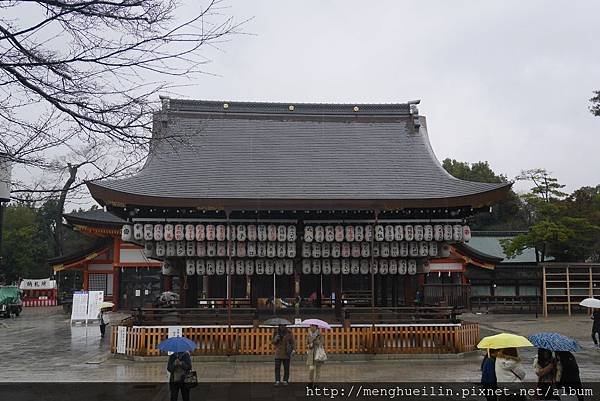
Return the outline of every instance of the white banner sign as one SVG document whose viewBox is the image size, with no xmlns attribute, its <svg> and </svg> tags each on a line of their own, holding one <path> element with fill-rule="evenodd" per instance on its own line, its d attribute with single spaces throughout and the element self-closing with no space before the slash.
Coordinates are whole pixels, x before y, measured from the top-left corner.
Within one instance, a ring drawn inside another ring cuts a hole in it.
<svg viewBox="0 0 600 401">
<path fill-rule="evenodd" d="M 71 320 L 87 320 L 88 300 L 88 292 L 75 292 L 73 295 L 72 311 Z"/>
<path fill-rule="evenodd" d="M 25 279 L 21 281 L 19 288 L 22 290 L 39 290 L 56 289 L 57 287 L 56 280 L 46 279 Z"/>
<path fill-rule="evenodd" d="M 177 337 L 182 337 L 182 327 L 178 326 L 169 326 L 168 329 L 168 338 Z M 172 353 L 173 352 L 168 352 L 168 355 L 171 355 Z"/>
<path fill-rule="evenodd" d="M 89 296 L 88 301 L 87 320 L 93 320 L 97 319 L 100 312 L 100 305 L 104 300 L 103 291 L 88 291 Z"/>
<path fill-rule="evenodd" d="M 120 354 L 125 354 L 126 352 L 126 348 L 127 328 L 124 326 L 118 326 L 117 335 L 117 353 Z"/>
</svg>

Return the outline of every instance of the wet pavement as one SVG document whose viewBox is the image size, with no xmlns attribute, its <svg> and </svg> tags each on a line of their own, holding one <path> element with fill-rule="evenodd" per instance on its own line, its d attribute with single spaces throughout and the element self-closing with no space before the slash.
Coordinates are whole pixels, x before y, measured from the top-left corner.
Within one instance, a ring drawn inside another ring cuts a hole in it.
<svg viewBox="0 0 600 401">
<path fill-rule="evenodd" d="M 166 361 L 143 362 L 117 358 L 109 353 L 109 340 L 100 338 L 98 326 L 71 326 L 68 316 L 58 307 L 43 308 L 27 308 L 20 317 L 0 320 L 0 382 L 51 382 L 55 381 L 118 382 L 163 382 L 167 380 Z M 479 369 L 481 356 L 473 354 L 445 359 L 412 359 L 357 361 L 331 361 L 324 366 L 321 378 L 324 382 L 401 382 L 438 381 L 459 382 L 478 381 L 480 377 Z M 588 316 L 553 316 L 547 319 L 537 318 L 533 315 L 464 315 L 465 320 L 480 322 L 483 336 L 500 331 L 509 331 L 524 335 L 542 331 L 557 331 L 578 339 L 585 349 L 576 355 L 583 380 L 598 380 L 600 376 L 600 351 L 593 349 L 589 334 L 591 322 Z M 201 382 L 271 382 L 273 378 L 272 362 L 208 362 L 200 358 L 194 358 L 193 363 Z M 291 372 L 291 381 L 306 381 L 309 375 L 303 361 L 293 361 Z M 524 349 L 522 353 L 528 381 L 535 380 L 531 365 L 535 349 Z"/>
</svg>

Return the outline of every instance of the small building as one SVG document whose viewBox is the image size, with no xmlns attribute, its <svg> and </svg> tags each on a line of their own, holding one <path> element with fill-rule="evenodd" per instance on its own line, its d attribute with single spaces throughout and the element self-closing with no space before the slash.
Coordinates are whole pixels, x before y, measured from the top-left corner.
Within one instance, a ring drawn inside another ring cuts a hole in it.
<svg viewBox="0 0 600 401">
<path fill-rule="evenodd" d="M 19 288 L 22 292 L 22 297 L 23 307 L 57 306 L 57 285 L 56 281 L 49 278 L 45 279 L 23 279 L 20 283 Z"/>
</svg>

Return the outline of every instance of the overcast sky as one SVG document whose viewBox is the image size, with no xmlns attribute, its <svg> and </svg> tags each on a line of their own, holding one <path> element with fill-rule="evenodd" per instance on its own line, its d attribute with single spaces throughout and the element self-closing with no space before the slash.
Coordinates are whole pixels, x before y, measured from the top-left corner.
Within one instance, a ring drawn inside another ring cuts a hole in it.
<svg viewBox="0 0 600 401">
<path fill-rule="evenodd" d="M 439 161 L 447 157 L 467 162 L 488 161 L 494 170 L 512 179 L 523 169 L 547 168 L 571 191 L 582 186 L 600 184 L 600 117 L 593 117 L 588 110 L 592 90 L 600 89 L 600 51 L 597 44 L 600 33 L 600 2 L 592 1 L 373 1 L 227 0 L 223 13 L 233 15 L 239 21 L 252 18 L 242 29 L 249 34 L 233 37 L 217 49 L 207 48 L 205 55 L 213 61 L 204 67 L 211 75 L 204 75 L 179 90 L 178 95 L 192 99 L 297 102 L 387 103 L 421 99 L 420 112 L 427 117 L 430 139 Z M 198 0 L 182 0 L 184 5 L 177 14 L 183 19 L 199 11 Z M 517 182 L 515 188 L 521 192 L 531 185 Z"/>
<path fill-rule="evenodd" d="M 309 102 L 401 102 L 421 98 L 420 112 L 427 117 L 430 139 L 439 160 L 449 157 L 468 162 L 487 160 L 495 171 L 514 179 L 521 169 L 545 168 L 551 171 L 571 190 L 587 185 L 600 185 L 600 118 L 593 117 L 588 110 L 592 90 L 600 88 L 600 50 L 596 44 L 600 35 L 600 2 L 590 1 L 341 1 L 266 1 L 229 0 L 230 12 L 239 19 L 254 17 L 243 29 L 252 35 L 235 37 L 218 51 L 206 53 L 213 61 L 205 69 L 220 76 L 202 78 L 197 86 L 180 90 L 187 97 L 198 99 Z M 517 184 L 517 188 L 528 188 L 528 184 Z"/>
</svg>

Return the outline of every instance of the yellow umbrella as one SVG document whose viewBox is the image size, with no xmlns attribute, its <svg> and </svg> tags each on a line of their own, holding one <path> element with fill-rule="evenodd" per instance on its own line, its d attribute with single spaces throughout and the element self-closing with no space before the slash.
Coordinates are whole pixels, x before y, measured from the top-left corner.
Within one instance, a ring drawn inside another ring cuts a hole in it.
<svg viewBox="0 0 600 401">
<path fill-rule="evenodd" d="M 100 309 L 111 308 L 115 307 L 114 306 L 114 303 L 105 301 L 100 304 Z"/>
<path fill-rule="evenodd" d="M 477 346 L 478 348 L 483 349 L 493 349 L 512 348 L 534 346 L 526 337 L 508 333 L 501 333 L 496 335 L 486 337 L 481 340 Z"/>
</svg>

